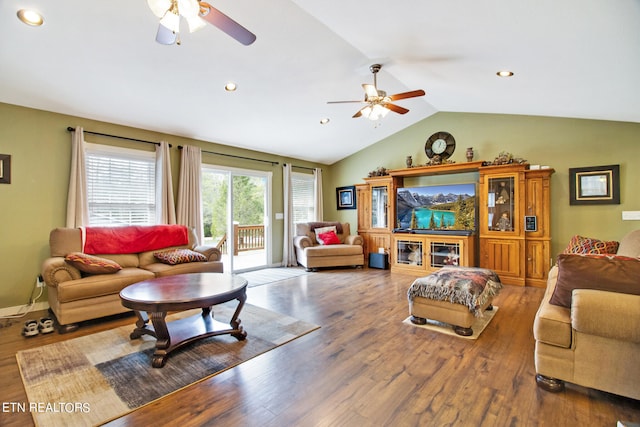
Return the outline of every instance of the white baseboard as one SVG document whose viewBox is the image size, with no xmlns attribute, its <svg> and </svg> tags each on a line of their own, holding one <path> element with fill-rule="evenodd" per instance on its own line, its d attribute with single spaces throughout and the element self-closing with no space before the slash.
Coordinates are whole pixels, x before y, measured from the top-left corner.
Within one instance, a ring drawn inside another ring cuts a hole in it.
<svg viewBox="0 0 640 427">
<path fill-rule="evenodd" d="M 49 308 L 49 305 L 47 301 L 38 302 L 34 303 L 31 307 L 23 305 L 23 306 L 8 307 L 4 308 L 0 308 L 0 318 L 5 317 L 18 315 L 22 315 L 24 312 L 29 313 L 35 311 L 45 310 Z M 28 317 L 27 313 L 24 317 Z"/>
</svg>

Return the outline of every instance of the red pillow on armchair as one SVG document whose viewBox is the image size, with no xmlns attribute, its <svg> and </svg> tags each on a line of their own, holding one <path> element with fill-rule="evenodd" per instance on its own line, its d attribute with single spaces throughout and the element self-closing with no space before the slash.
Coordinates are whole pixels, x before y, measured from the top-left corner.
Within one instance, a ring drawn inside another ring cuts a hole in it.
<svg viewBox="0 0 640 427">
<path fill-rule="evenodd" d="M 339 244 L 341 243 L 338 237 L 335 232 L 331 231 L 328 232 L 319 234 L 319 236 L 318 236 L 322 241 L 324 245 L 328 245 Z"/>
</svg>

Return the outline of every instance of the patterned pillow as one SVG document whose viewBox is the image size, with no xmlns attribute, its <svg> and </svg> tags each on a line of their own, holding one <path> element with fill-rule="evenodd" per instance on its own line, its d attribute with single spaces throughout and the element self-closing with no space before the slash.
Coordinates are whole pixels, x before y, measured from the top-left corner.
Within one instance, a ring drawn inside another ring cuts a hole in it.
<svg viewBox="0 0 640 427">
<path fill-rule="evenodd" d="M 95 274 L 112 274 L 122 269 L 120 265 L 114 261 L 92 255 L 90 255 L 80 252 L 74 252 L 67 255 L 66 254 L 65 261 L 79 270 L 86 273 Z"/>
<path fill-rule="evenodd" d="M 339 244 L 341 243 L 338 237 L 335 232 L 331 231 L 328 232 L 319 234 L 319 238 L 323 243 L 325 245 L 332 245 Z"/>
<path fill-rule="evenodd" d="M 568 254 L 615 254 L 617 251 L 620 243 L 616 241 L 602 241 L 597 239 L 574 235 L 571 239 L 567 247 L 563 253 Z"/>
<path fill-rule="evenodd" d="M 640 260 L 630 257 L 611 255 L 600 255 L 560 254 L 557 261 L 558 271 L 556 286 L 549 302 L 552 304 L 571 308 L 572 293 L 573 289 L 593 289 L 630 294 L 640 295 L 640 283 L 638 279 L 640 275 Z"/>
<path fill-rule="evenodd" d="M 326 227 L 321 227 L 317 228 L 314 230 L 316 237 L 317 242 L 321 245 L 325 244 L 321 237 L 320 236 L 331 231 L 335 234 L 336 232 L 337 234 L 336 226 L 328 226 Z"/>
<path fill-rule="evenodd" d="M 187 249 L 172 249 L 169 250 L 154 252 L 154 257 L 163 263 L 173 265 L 184 263 L 195 262 L 204 262 L 208 260 L 203 254 Z"/>
</svg>

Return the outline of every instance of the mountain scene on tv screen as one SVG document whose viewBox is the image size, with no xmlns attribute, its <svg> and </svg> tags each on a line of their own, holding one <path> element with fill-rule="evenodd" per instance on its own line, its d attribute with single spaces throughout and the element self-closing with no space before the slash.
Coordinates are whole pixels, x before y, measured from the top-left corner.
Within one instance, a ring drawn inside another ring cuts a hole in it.
<svg viewBox="0 0 640 427">
<path fill-rule="evenodd" d="M 475 230 L 476 207 L 475 202 L 475 188 L 473 184 L 463 185 L 432 187 L 400 188 L 397 192 L 397 227 L 403 229 L 422 230 Z"/>
</svg>

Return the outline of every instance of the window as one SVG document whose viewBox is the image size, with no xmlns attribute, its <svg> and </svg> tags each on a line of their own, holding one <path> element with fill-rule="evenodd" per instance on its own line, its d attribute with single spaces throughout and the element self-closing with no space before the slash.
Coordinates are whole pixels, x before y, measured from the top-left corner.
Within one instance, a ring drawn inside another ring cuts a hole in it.
<svg viewBox="0 0 640 427">
<path fill-rule="evenodd" d="M 89 225 L 94 226 L 125 225 L 150 225 L 156 223 L 155 215 L 155 153 L 151 152 L 92 144 L 87 144 L 86 157 L 87 192 L 89 215 Z"/>
<path fill-rule="evenodd" d="M 314 175 L 293 172 L 291 175 L 292 179 L 293 219 L 294 224 L 305 222 L 310 222 L 315 220 L 314 215 L 315 206 L 314 191 Z"/>
</svg>

